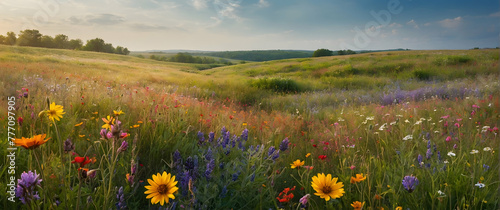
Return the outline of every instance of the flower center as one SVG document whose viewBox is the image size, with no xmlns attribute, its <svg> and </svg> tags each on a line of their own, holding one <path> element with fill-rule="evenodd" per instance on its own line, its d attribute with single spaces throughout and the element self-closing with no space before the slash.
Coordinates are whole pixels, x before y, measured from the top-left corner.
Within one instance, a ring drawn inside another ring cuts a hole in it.
<svg viewBox="0 0 500 210">
<path fill-rule="evenodd" d="M 157 189 L 158 193 L 164 195 L 162 194 L 166 194 L 168 190 L 168 189 L 167 185 L 163 184 L 161 185 L 159 185 Z"/>
<path fill-rule="evenodd" d="M 53 116 L 51 115 L 56 115 L 57 112 L 54 110 L 51 110 L 49 111 L 49 115 Z"/>
<path fill-rule="evenodd" d="M 324 186 L 322 190 L 324 194 L 330 194 L 328 193 L 332 192 L 332 188 L 329 186 Z"/>
</svg>

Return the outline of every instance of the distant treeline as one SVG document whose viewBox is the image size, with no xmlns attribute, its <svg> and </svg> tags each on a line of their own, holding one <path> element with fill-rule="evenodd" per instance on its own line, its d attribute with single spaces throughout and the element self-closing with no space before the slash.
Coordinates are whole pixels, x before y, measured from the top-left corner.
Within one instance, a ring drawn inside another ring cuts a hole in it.
<svg viewBox="0 0 500 210">
<path fill-rule="evenodd" d="M 187 53 L 178 53 L 175 55 L 170 57 L 164 56 L 155 55 L 151 55 L 150 58 L 155 60 L 162 61 L 163 61 L 186 63 L 207 64 L 218 64 L 231 65 L 233 64 L 229 61 L 224 59 L 217 59 L 209 57 L 204 57 L 192 56 L 191 54 Z"/>
<path fill-rule="evenodd" d="M 284 50 L 257 50 L 253 51 L 228 51 L 218 52 L 200 53 L 194 55 L 203 55 L 216 57 L 220 57 L 230 59 L 240 60 L 253 61 L 265 61 L 285 59 L 294 58 L 304 58 L 311 57 L 313 53 L 312 51 L 306 51 Z"/>
<path fill-rule="evenodd" d="M 48 48 L 67 49 L 90 51 L 111 53 L 127 55 L 131 52 L 128 49 L 120 46 L 114 47 L 109 43 L 105 43 L 105 41 L 99 38 L 96 38 L 91 40 L 87 40 L 86 44 L 84 46 L 81 39 L 69 39 L 67 35 L 61 34 L 57 35 L 53 37 L 47 35 L 43 35 L 37 30 L 30 30 L 26 29 L 28 30 L 21 31 L 18 36 L 13 32 L 8 32 L 6 36 L 0 35 L 0 44 L 9 45 L 40 47 Z"/>
</svg>

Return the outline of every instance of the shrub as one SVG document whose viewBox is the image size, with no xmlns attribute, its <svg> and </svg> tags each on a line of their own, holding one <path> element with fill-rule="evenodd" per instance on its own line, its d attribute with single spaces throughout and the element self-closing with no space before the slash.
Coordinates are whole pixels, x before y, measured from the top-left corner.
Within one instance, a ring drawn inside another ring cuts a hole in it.
<svg viewBox="0 0 500 210">
<path fill-rule="evenodd" d="M 268 90 L 272 90 L 272 91 L 285 93 L 292 92 L 299 92 L 304 91 L 304 89 L 300 84 L 295 81 L 291 79 L 285 78 L 259 78 L 252 81 L 251 85 L 260 89 Z"/>
</svg>

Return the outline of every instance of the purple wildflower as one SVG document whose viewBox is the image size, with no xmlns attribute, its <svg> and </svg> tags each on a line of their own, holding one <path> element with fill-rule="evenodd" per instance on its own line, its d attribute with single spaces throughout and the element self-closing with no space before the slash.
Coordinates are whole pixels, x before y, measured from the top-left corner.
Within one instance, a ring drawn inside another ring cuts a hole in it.
<svg viewBox="0 0 500 210">
<path fill-rule="evenodd" d="M 280 151 L 278 151 L 280 150 L 276 151 L 274 155 L 272 156 L 272 160 L 275 161 L 278 157 L 279 159 L 279 155 Z"/>
<path fill-rule="evenodd" d="M 426 157 L 428 159 L 430 159 L 433 153 L 432 152 L 430 148 L 428 150 L 427 148 Z"/>
<path fill-rule="evenodd" d="M 484 171 L 488 171 L 490 167 L 491 166 L 489 166 L 485 164 L 483 164 Z"/>
<path fill-rule="evenodd" d="M 272 155 L 275 151 L 276 150 L 274 146 L 271 146 L 268 151 L 268 157 Z"/>
<path fill-rule="evenodd" d="M 414 191 L 416 187 L 419 183 L 419 181 L 416 176 L 411 175 L 409 176 L 405 176 L 402 181 L 402 183 L 405 189 L 410 193 Z"/>
<path fill-rule="evenodd" d="M 441 161 L 441 156 L 440 151 L 437 151 L 438 162 L 439 161 Z"/>
<path fill-rule="evenodd" d="M 205 155 L 205 159 L 208 161 L 212 160 L 212 151 L 210 147 L 209 147 L 206 154 Z"/>
<path fill-rule="evenodd" d="M 126 151 L 128 147 L 128 143 L 124 140 L 121 145 L 118 149 L 117 151 L 118 153 Z"/>
<path fill-rule="evenodd" d="M 308 202 L 308 201 L 310 198 L 311 197 L 310 194 L 308 194 L 304 195 L 301 199 L 300 197 L 299 203 L 301 203 L 302 207 L 305 208 Z"/>
<path fill-rule="evenodd" d="M 428 140 L 427 145 L 427 149 L 430 149 L 431 147 L 431 142 L 432 141 Z"/>
<path fill-rule="evenodd" d="M 419 154 L 417 158 L 418 165 L 419 163 L 421 167 L 422 165 L 423 159 L 422 155 Z"/>
<path fill-rule="evenodd" d="M 75 147 L 70 138 L 68 138 L 64 143 L 64 152 L 66 153 L 74 150 Z"/>
<path fill-rule="evenodd" d="M 279 146 L 279 149 L 283 152 L 287 150 L 288 148 L 288 146 L 289 142 L 288 137 L 284 139 Z"/>
<path fill-rule="evenodd" d="M 204 134 L 200 131 L 199 131 L 197 135 L 198 135 L 199 143 L 200 144 L 202 144 L 205 140 Z"/>
<path fill-rule="evenodd" d="M 103 139 L 108 139 L 107 134 L 107 130 L 105 129 L 101 129 L 100 134 Z"/>
<path fill-rule="evenodd" d="M 248 139 L 248 129 L 244 129 L 243 133 L 242 131 L 241 139 L 245 141 L 249 140 Z"/>
<path fill-rule="evenodd" d="M 36 199 L 40 199 L 38 192 L 35 191 L 37 185 L 40 186 L 42 180 L 36 172 L 28 171 L 28 173 L 24 172 L 21 175 L 21 179 L 18 179 L 18 182 L 17 187 L 15 191 L 17 197 L 21 200 L 23 204 L 29 203 L 33 200 Z"/>
<path fill-rule="evenodd" d="M 124 194 L 123 190 L 123 186 L 119 188 L 118 192 L 116 197 L 118 201 L 116 204 L 117 209 L 126 209 L 127 206 L 126 206 Z"/>
<path fill-rule="evenodd" d="M 213 142 L 215 135 L 215 133 L 214 132 L 210 132 L 209 135 L 209 140 L 207 141 L 212 142 Z"/>
</svg>

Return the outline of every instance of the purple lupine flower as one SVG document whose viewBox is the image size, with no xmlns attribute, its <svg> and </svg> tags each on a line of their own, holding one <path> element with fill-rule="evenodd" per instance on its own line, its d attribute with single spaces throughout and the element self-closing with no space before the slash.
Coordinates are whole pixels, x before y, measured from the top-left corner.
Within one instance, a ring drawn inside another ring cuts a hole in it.
<svg viewBox="0 0 500 210">
<path fill-rule="evenodd" d="M 184 196 L 187 196 L 189 187 L 189 180 L 191 180 L 191 178 L 188 171 L 186 171 L 182 173 L 182 175 L 179 180 L 179 185 L 181 190 L 181 194 Z"/>
<path fill-rule="evenodd" d="M 128 147 L 128 143 L 124 140 L 121 145 L 117 150 L 118 153 L 126 151 Z"/>
<path fill-rule="evenodd" d="M 430 159 L 432 155 L 432 152 L 430 148 L 428 149 L 427 150 L 426 155 L 426 159 Z"/>
<path fill-rule="evenodd" d="M 219 167 L 222 171 L 224 168 L 224 163 L 222 161 L 219 165 Z"/>
<path fill-rule="evenodd" d="M 182 162 L 182 158 L 180 152 L 177 150 L 176 150 L 173 155 L 173 161 L 174 163 L 178 163 Z"/>
<path fill-rule="evenodd" d="M 74 150 L 75 147 L 70 138 L 69 137 L 66 141 L 65 139 L 64 146 L 64 152 L 66 153 Z"/>
<path fill-rule="evenodd" d="M 206 161 L 208 161 L 212 160 L 212 151 L 210 147 L 209 147 L 206 154 L 205 153 L 205 157 Z"/>
<path fill-rule="evenodd" d="M 118 202 L 116 204 L 117 209 L 126 209 L 127 206 L 126 205 L 124 196 L 123 187 L 123 186 L 119 188 L 118 192 L 116 197 Z"/>
<path fill-rule="evenodd" d="M 227 130 L 224 125 L 223 128 L 221 130 L 221 134 L 224 135 L 227 131 Z"/>
<path fill-rule="evenodd" d="M 490 167 L 491 166 L 489 166 L 485 164 L 483 164 L 484 171 L 488 171 Z"/>
<path fill-rule="evenodd" d="M 208 164 L 207 162 L 207 167 L 205 172 L 204 174 L 207 180 L 207 181 L 211 178 L 211 174 L 215 168 L 215 160 L 213 159 L 212 158 Z"/>
<path fill-rule="evenodd" d="M 227 186 L 224 186 L 221 192 L 220 197 L 222 198 L 226 197 L 227 191 Z"/>
<path fill-rule="evenodd" d="M 419 154 L 417 158 L 418 165 L 419 163 L 421 165 L 423 161 L 423 159 L 422 155 Z"/>
<path fill-rule="evenodd" d="M 437 151 L 438 162 L 439 161 L 441 161 L 441 156 L 440 151 Z"/>
<path fill-rule="evenodd" d="M 213 142 L 215 135 L 215 133 L 214 132 L 210 132 L 209 135 L 209 140 L 207 141 L 212 142 Z"/>
<path fill-rule="evenodd" d="M 198 135 L 199 143 L 200 144 L 202 144 L 205 140 L 204 134 L 200 131 L 199 131 L 197 135 Z"/>
<path fill-rule="evenodd" d="M 248 139 L 248 129 L 244 129 L 244 130 L 241 135 L 241 139 L 245 141 L 249 140 Z"/>
<path fill-rule="evenodd" d="M 188 171 L 193 170 L 195 166 L 194 165 L 194 161 L 192 157 L 190 155 L 186 160 L 184 164 L 185 169 Z"/>
<path fill-rule="evenodd" d="M 432 141 L 428 140 L 427 145 L 427 149 L 430 149 L 431 147 L 431 142 Z"/>
<path fill-rule="evenodd" d="M 237 136 L 235 134 L 231 140 L 231 148 L 234 148 L 236 145 Z"/>
<path fill-rule="evenodd" d="M 430 136 L 431 137 L 429 132 L 427 132 L 425 138 L 429 140 L 430 140 Z"/>
<path fill-rule="evenodd" d="M 437 151 L 437 147 L 436 144 L 433 144 L 433 149 L 435 153 Z"/>
<path fill-rule="evenodd" d="M 414 191 L 416 187 L 419 183 L 419 181 L 416 176 L 411 175 L 409 176 L 405 176 L 402 181 L 402 183 L 405 189 L 410 193 Z"/>
<path fill-rule="evenodd" d="M 275 151 L 276 150 L 274 146 L 271 146 L 268 151 L 268 157 L 272 155 Z"/>
<path fill-rule="evenodd" d="M 238 148 L 242 150 L 243 152 L 245 149 L 245 147 L 243 145 L 243 141 L 239 141 L 238 146 Z"/>
<path fill-rule="evenodd" d="M 241 172 L 239 171 L 235 173 L 232 175 L 232 181 L 236 181 L 238 178 Z"/>
<path fill-rule="evenodd" d="M 279 159 L 279 155 L 280 151 L 278 151 L 280 150 L 276 151 L 274 155 L 272 156 L 272 160 L 275 161 L 278 157 Z"/>
<path fill-rule="evenodd" d="M 283 152 L 287 150 L 288 148 L 288 146 L 289 142 L 288 137 L 284 139 L 279 146 L 279 149 Z"/>
<path fill-rule="evenodd" d="M 38 199 L 36 200 L 40 199 L 38 192 L 35 191 L 37 185 L 40 186 L 41 184 L 42 179 L 40 177 L 36 172 L 28 171 L 28 173 L 24 172 L 21 175 L 21 179 L 18 179 L 18 182 L 17 187 L 15 191 L 16 197 L 17 197 L 21 200 L 23 204 L 29 203 L 33 200 Z"/>
</svg>

